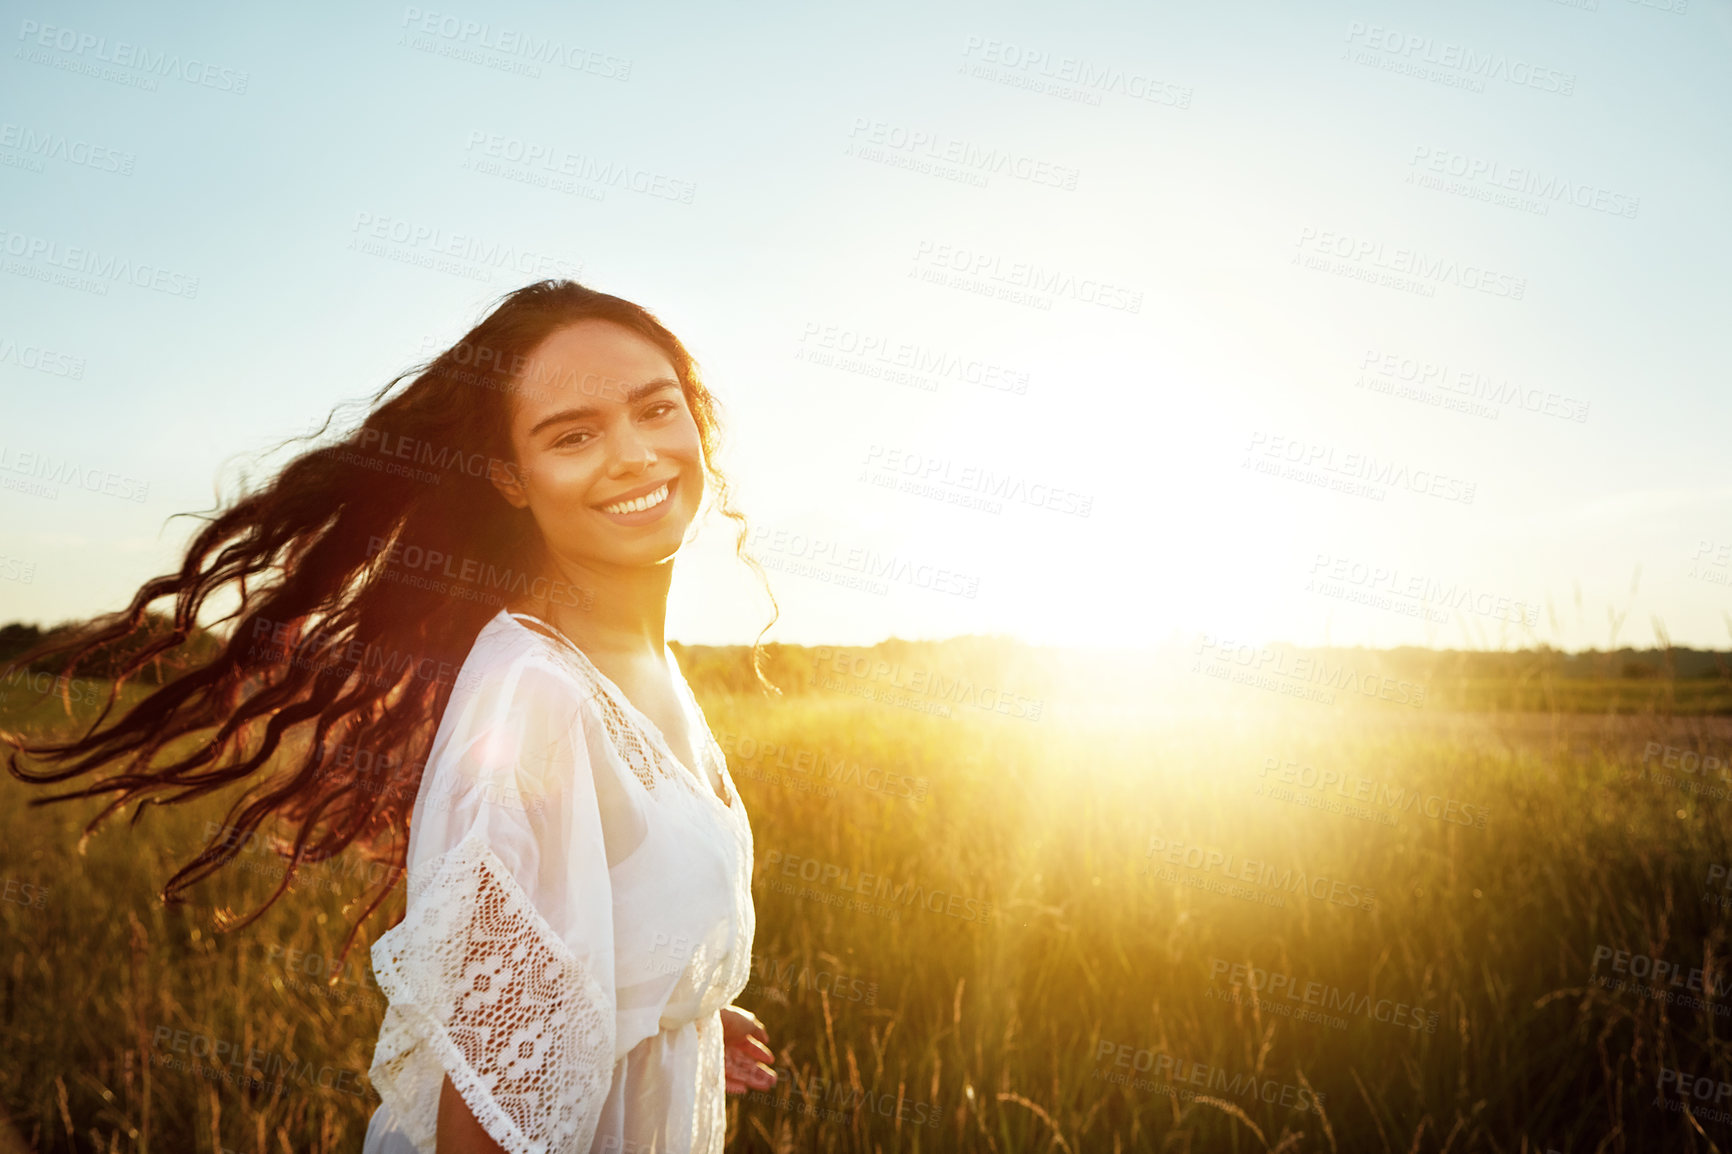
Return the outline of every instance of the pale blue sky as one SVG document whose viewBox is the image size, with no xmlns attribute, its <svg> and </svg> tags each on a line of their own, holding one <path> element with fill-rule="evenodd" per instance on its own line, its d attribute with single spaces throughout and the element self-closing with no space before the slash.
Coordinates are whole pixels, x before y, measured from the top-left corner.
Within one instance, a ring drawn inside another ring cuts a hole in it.
<svg viewBox="0 0 1732 1154">
<path fill-rule="evenodd" d="M 809 644 L 1001 631 L 1041 641 L 1139 645 L 1178 631 L 1312 643 L 1605 646 L 1608 606 L 1630 614 L 1618 641 L 1649 644 L 1657 617 L 1677 642 L 1726 647 L 1732 592 L 1727 189 L 1732 188 L 1732 3 L 1358 3 L 810 6 L 556 5 L 5 5 L 0 142 L 0 620 L 55 620 L 114 608 L 179 554 L 217 480 L 232 494 L 242 460 L 370 393 L 531 276 L 474 262 L 427 269 L 427 244 L 350 248 L 358 223 L 508 244 L 658 311 L 696 353 L 730 420 L 726 467 L 762 539 L 784 615 L 772 638 Z M 669 623 L 676 640 L 749 641 L 767 608 L 718 523 L 682 559 Z M 933 283 L 943 256 L 1007 270 L 1019 262 L 1142 294 L 1134 313 L 1051 292 L 1028 304 L 986 296 L 1005 282 Z M 913 388 L 831 361 L 852 334 L 998 368 L 1022 393 L 949 376 Z M 924 495 L 870 483 L 867 462 L 968 480 L 984 472 L 1090 499 L 1087 517 L 1015 500 L 971 509 L 965 482 Z M 479 168 L 491 141 L 636 174 L 668 196 L 594 184 L 564 192 Z M 196 298 L 110 280 L 106 295 L 43 280 L 74 246 L 199 281 Z M 849 569 L 810 556 L 813 536 L 890 561 L 881 587 L 848 588 Z M 997 150 L 1048 178 L 920 171 Z M 553 41 L 586 69 L 544 62 L 533 77 L 501 42 Z M 1077 100 L 1027 87 L 1043 69 L 1108 76 Z M 107 493 L 42 479 L 30 455 L 109 480 Z M 211 66 L 209 85 L 147 71 L 139 53 Z M 1408 478 L 1357 494 L 1363 456 Z M 1448 366 L 1401 392 L 1402 360 Z M 1312 461 L 1311 482 L 1281 473 L 1286 453 Z M 1528 188 L 1524 204 L 1496 203 L 1498 180 Z M 973 597 L 927 587 L 941 568 Z M 1501 275 L 1477 292 L 1469 267 Z"/>
</svg>

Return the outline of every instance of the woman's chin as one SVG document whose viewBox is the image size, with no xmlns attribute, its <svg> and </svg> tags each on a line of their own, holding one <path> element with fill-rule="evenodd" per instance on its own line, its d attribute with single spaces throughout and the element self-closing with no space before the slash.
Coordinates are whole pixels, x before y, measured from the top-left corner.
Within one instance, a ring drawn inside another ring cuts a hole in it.
<svg viewBox="0 0 1732 1154">
<path fill-rule="evenodd" d="M 667 523 L 655 525 L 653 534 L 647 532 L 637 540 L 629 542 L 611 542 L 591 554 L 606 563 L 621 567 L 658 565 L 673 559 L 683 545 L 690 522 L 671 519 Z"/>
</svg>

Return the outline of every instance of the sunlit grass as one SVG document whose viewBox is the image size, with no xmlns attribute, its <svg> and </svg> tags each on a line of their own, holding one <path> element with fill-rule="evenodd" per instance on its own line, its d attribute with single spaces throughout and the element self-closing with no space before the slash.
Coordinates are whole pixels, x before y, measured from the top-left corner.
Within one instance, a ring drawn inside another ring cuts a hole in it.
<svg viewBox="0 0 1732 1154">
<path fill-rule="evenodd" d="M 1704 901 L 1710 865 L 1726 864 L 1729 803 L 1686 791 L 1705 775 L 1663 771 L 1651 745 L 1724 754 L 1732 742 L 1725 719 L 1636 712 L 1468 713 L 1367 702 L 1330 706 L 1175 675 L 1141 721 L 1133 670 L 1119 671 L 1117 705 L 1054 690 L 1038 722 L 965 711 L 950 718 L 819 692 L 776 703 L 700 680 L 696 686 L 752 818 L 757 862 L 754 984 L 740 1000 L 766 1021 L 782 1078 L 774 1092 L 730 1104 L 733 1150 L 1709 1150 L 1685 1117 L 1655 1104 L 1662 1067 L 1732 1082 L 1725 1037 L 1732 1019 L 1591 984 L 1600 945 L 1718 971 L 1727 947 L 1721 914 Z M 152 809 L 129 831 L 123 815 L 75 851 L 93 802 L 27 809 L 33 790 L 5 780 L 1 960 L 7 1045 L 0 1095 L 24 1141 L 48 1150 L 356 1151 L 374 1100 L 364 1080 L 381 1014 L 365 951 L 396 910 L 372 922 L 333 992 L 317 980 L 348 924 L 343 904 L 363 887 L 341 870 L 313 876 L 245 932 L 213 937 L 205 911 L 161 908 L 155 889 L 201 847 L 226 798 Z M 1337 1011 L 1338 1024 L 1300 1020 L 1230 984 L 1229 964 L 1287 975 L 1359 1003 L 1402 1005 L 1436 1031 Z M 151 1063 L 172 1055 L 176 1030 L 232 1043 L 275 1071 L 266 1090 Z M 203 905 L 250 911 L 272 884 L 258 872 L 233 872 L 196 891 Z M 1328 881 L 1320 897 L 1241 880 L 1258 901 L 1198 887 L 1265 871 Z M 6 700 L 6 725 L 49 726 L 54 707 L 22 703 Z M 885 881 L 872 909 L 849 908 L 845 885 L 868 874 Z M 1414 796 L 1455 803 L 1453 820 L 1391 801 Z M 818 863 L 814 881 L 781 872 L 792 861 Z M 1282 1106 L 1313 1093 L 1324 1113 Z M 1360 812 L 1327 811 L 1357 790 Z M 1732 1126 L 1702 1123 L 1724 1149 Z"/>
</svg>

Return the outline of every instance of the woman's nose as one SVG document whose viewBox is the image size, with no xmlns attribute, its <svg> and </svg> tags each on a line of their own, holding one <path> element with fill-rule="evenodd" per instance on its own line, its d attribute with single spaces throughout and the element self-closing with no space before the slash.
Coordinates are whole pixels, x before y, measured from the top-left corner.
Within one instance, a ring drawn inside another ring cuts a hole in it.
<svg viewBox="0 0 1732 1154">
<path fill-rule="evenodd" d="M 643 470 L 655 462 L 656 456 L 648 441 L 635 431 L 627 429 L 615 439 L 612 466 L 612 472 L 617 473 Z"/>
</svg>

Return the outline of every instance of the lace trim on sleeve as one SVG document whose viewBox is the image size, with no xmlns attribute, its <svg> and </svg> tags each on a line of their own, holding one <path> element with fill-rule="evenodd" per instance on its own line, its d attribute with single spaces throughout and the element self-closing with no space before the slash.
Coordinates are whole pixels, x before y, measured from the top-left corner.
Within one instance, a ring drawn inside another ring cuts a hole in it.
<svg viewBox="0 0 1732 1154">
<path fill-rule="evenodd" d="M 509 1154 L 559 1154 L 588 1151 L 613 1078 L 614 1016 L 611 996 L 535 910 L 519 883 L 485 842 L 472 833 L 430 866 L 426 885 L 401 922 L 376 941 L 371 951 L 378 985 L 389 1001 L 370 1071 L 371 1081 L 420 1152 L 434 1154 L 439 1096 L 447 1073 L 480 1124 Z"/>
</svg>

